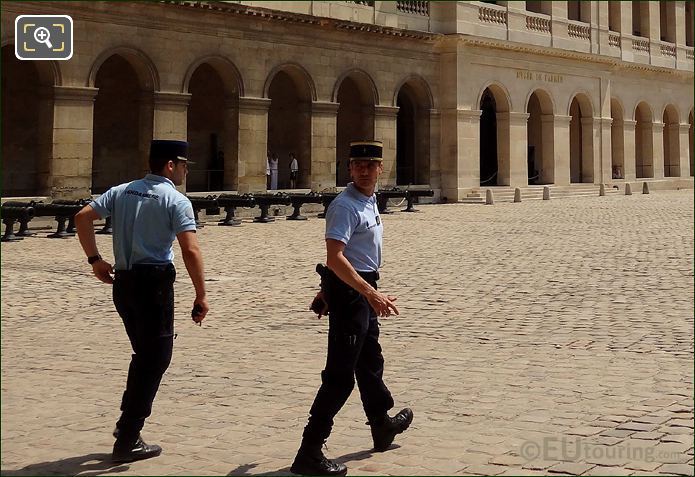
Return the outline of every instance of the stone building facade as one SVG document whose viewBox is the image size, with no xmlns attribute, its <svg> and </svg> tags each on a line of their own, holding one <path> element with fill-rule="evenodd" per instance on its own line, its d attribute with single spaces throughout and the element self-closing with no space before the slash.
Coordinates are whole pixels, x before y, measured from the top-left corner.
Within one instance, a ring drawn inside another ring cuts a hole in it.
<svg viewBox="0 0 695 477">
<path fill-rule="evenodd" d="M 172 1 L 164 2 L 4 2 L 2 12 L 3 196 L 81 197 L 141 176 L 146 170 L 150 139 L 189 139 L 193 161 L 187 191 L 265 191 L 267 151 L 279 154 L 279 188 L 289 186 L 289 152 L 296 153 L 300 168 L 298 188 L 319 191 L 347 183 L 348 142 L 359 139 L 383 140 L 385 169 L 380 186 L 417 185 L 435 188 L 437 198 L 454 201 L 483 186 L 523 187 L 534 184 L 615 183 L 647 179 L 666 187 L 693 187 L 693 1 L 546 1 L 470 2 L 378 1 L 204 2 Z M 74 54 L 69 61 L 18 61 L 14 56 L 14 21 L 19 14 L 68 14 L 74 20 Z"/>
</svg>

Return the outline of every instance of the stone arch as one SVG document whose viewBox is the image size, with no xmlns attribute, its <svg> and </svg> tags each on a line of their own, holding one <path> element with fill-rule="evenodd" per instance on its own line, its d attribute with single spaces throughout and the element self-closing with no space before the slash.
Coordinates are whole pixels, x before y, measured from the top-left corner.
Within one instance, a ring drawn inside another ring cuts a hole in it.
<svg viewBox="0 0 695 477">
<path fill-rule="evenodd" d="M 190 101 L 187 111 L 187 136 L 189 144 L 189 154 L 194 164 L 190 165 L 186 185 L 187 190 L 196 192 L 205 191 L 237 190 L 238 186 L 238 145 L 239 97 L 243 95 L 244 87 L 240 73 L 236 66 L 226 58 L 215 55 L 201 58 L 192 63 L 187 70 L 182 85 L 182 92 L 191 94 Z"/>
<path fill-rule="evenodd" d="M 348 78 L 352 79 L 355 83 L 361 96 L 362 103 L 380 105 L 379 93 L 375 83 L 372 77 L 368 73 L 361 69 L 357 68 L 353 68 L 342 73 L 336 81 L 332 92 L 331 99 L 332 102 L 338 102 L 338 94 L 343 81 Z"/>
<path fill-rule="evenodd" d="M 317 97 L 315 84 L 311 76 L 304 67 L 296 63 L 289 62 L 278 65 L 272 69 L 267 78 L 263 90 L 263 97 L 268 99 L 271 85 L 276 76 L 280 73 L 285 73 L 292 79 L 302 102 L 308 102 L 316 101 Z"/>
<path fill-rule="evenodd" d="M 667 104 L 664 109 L 662 114 L 663 130 L 663 139 L 664 177 L 680 177 L 680 122 L 678 108 L 672 104 Z"/>
<path fill-rule="evenodd" d="M 635 168 L 636 178 L 650 178 L 654 177 L 653 157 L 653 116 L 652 109 L 646 101 L 640 101 L 635 107 L 633 115 L 635 122 Z"/>
<path fill-rule="evenodd" d="M 554 117 L 555 105 L 552 96 L 545 90 L 541 88 L 533 89 L 528 95 L 525 104 L 525 112 L 529 114 L 527 125 L 527 160 L 528 184 L 552 184 L 554 180 Z"/>
<path fill-rule="evenodd" d="M 394 94 L 394 105 L 398 107 L 396 122 L 396 185 L 429 184 L 431 171 L 430 112 L 433 107 L 433 102 L 430 88 L 423 78 L 417 75 L 409 75 L 402 80 Z"/>
<path fill-rule="evenodd" d="M 181 92 L 185 93 L 189 92 L 191 78 L 200 65 L 209 64 L 217 73 L 223 81 L 225 94 L 229 96 L 244 96 L 244 86 L 243 79 L 238 69 L 234 63 L 227 58 L 217 55 L 211 55 L 200 58 L 192 63 L 188 68 L 184 76 Z"/>
<path fill-rule="evenodd" d="M 95 87 L 97 74 L 104 62 L 105 62 L 115 55 L 123 57 L 136 72 L 139 82 L 140 88 L 144 91 L 160 91 L 160 81 L 158 72 L 156 67 L 152 60 L 141 50 L 135 47 L 125 46 L 118 46 L 107 50 L 101 53 L 92 64 L 87 80 L 87 87 Z"/>
<path fill-rule="evenodd" d="M 316 99 L 316 89 L 313 79 L 303 67 L 295 63 L 284 63 L 273 68 L 266 81 L 263 92 L 264 97 L 271 99 L 268 115 L 268 132 L 267 139 L 268 153 L 277 159 L 277 166 L 269 160 L 271 172 L 268 188 L 275 189 L 289 188 L 290 182 L 289 155 L 294 154 L 297 160 L 299 168 L 296 186 L 300 188 L 311 188 L 312 167 L 311 150 L 312 144 L 311 134 L 312 104 Z"/>
<path fill-rule="evenodd" d="M 87 85 L 98 89 L 94 105 L 93 128 L 92 181 L 92 193 L 100 193 L 114 185 L 140 177 L 149 170 L 148 159 L 150 142 L 153 136 L 154 94 L 160 87 L 159 77 L 154 64 L 141 50 L 126 46 L 122 46 L 107 50 L 98 56 L 93 64 L 88 77 Z"/>
<path fill-rule="evenodd" d="M 611 124 L 611 179 L 625 179 L 625 152 L 624 129 L 624 108 L 622 103 L 617 97 L 612 97 L 610 103 L 610 109 L 612 121 Z"/>
<path fill-rule="evenodd" d="M 392 102 L 393 107 L 397 105 L 398 96 L 402 88 L 406 83 L 411 85 L 414 91 L 417 95 L 418 104 L 425 105 L 431 109 L 436 107 L 433 95 L 430 87 L 426 80 L 422 76 L 415 74 L 411 74 L 400 80 L 394 91 Z"/>
<path fill-rule="evenodd" d="M 571 98 L 568 109 L 568 114 L 571 118 L 570 123 L 570 183 L 594 183 L 594 123 L 593 114 L 594 108 L 592 102 L 588 93 L 581 91 L 576 93 Z"/>
<path fill-rule="evenodd" d="M 345 186 L 350 180 L 348 165 L 349 161 L 349 143 L 353 141 L 374 139 L 375 121 L 375 105 L 379 104 L 379 96 L 373 79 L 365 72 L 359 69 L 352 69 L 343 73 L 336 82 L 332 97 L 333 102 L 339 103 L 337 115 L 336 137 L 335 186 Z"/>
<path fill-rule="evenodd" d="M 479 166 L 480 186 L 510 185 L 511 176 L 511 164 L 509 144 L 510 140 L 509 115 L 511 104 L 507 90 L 500 84 L 493 82 L 482 90 L 478 99 L 478 106 L 481 111 L 480 122 Z"/>
<path fill-rule="evenodd" d="M 23 61 L 16 58 L 14 42 L 4 38 L 2 48 L 2 138 L 2 195 L 6 197 L 51 195 L 50 175 L 53 152 L 53 117 L 54 87 L 62 84 L 60 69 L 56 61 Z"/>
</svg>

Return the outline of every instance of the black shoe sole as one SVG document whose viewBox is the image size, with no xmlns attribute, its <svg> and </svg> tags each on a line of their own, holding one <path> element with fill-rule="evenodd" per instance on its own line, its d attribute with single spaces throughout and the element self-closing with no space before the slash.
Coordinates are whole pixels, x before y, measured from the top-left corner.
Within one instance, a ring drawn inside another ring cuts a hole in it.
<svg viewBox="0 0 695 477">
<path fill-rule="evenodd" d="M 160 450 L 153 452 L 132 455 L 126 456 L 122 456 L 117 457 L 112 455 L 112 462 L 117 463 L 126 463 L 138 461 L 156 457 L 161 455 L 162 450 Z"/>
<path fill-rule="evenodd" d="M 342 472 L 339 473 L 329 474 L 318 472 L 312 469 L 308 469 L 297 466 L 293 464 L 290 469 L 293 474 L 307 476 L 324 476 L 328 475 L 335 476 L 343 476 L 347 475 L 347 468 Z"/>
</svg>

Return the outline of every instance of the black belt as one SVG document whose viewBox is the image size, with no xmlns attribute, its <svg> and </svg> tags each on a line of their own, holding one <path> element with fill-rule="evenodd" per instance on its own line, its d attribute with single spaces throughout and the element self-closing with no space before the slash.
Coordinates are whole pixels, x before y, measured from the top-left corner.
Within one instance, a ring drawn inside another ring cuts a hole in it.
<svg viewBox="0 0 695 477">
<path fill-rule="evenodd" d="M 156 275 L 175 272 L 175 268 L 173 263 L 169 263 L 165 264 L 133 264 L 130 270 L 116 270 L 115 272 L 116 276 L 120 276 L 151 275 Z"/>
</svg>

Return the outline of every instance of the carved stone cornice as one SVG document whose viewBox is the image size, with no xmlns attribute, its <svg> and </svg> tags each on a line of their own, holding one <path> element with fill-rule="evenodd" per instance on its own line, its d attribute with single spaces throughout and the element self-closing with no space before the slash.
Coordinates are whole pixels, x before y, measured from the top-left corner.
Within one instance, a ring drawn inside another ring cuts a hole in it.
<svg viewBox="0 0 695 477">
<path fill-rule="evenodd" d="M 312 110 L 312 114 L 328 116 L 337 115 L 340 104 L 331 102 L 322 102 L 318 101 L 316 102 L 312 102 L 311 106 Z"/>
<path fill-rule="evenodd" d="M 84 87 L 60 86 L 53 86 L 54 99 L 57 101 L 91 102 L 94 101 L 99 90 L 98 88 Z"/>
<path fill-rule="evenodd" d="M 271 100 L 267 98 L 253 97 L 239 97 L 239 110 L 254 110 L 263 111 L 267 112 L 270 108 Z"/>
<path fill-rule="evenodd" d="M 153 97 L 155 105 L 170 105 L 183 106 L 187 107 L 190 103 L 192 95 L 189 93 L 165 92 L 159 91 L 155 91 Z"/>
</svg>

